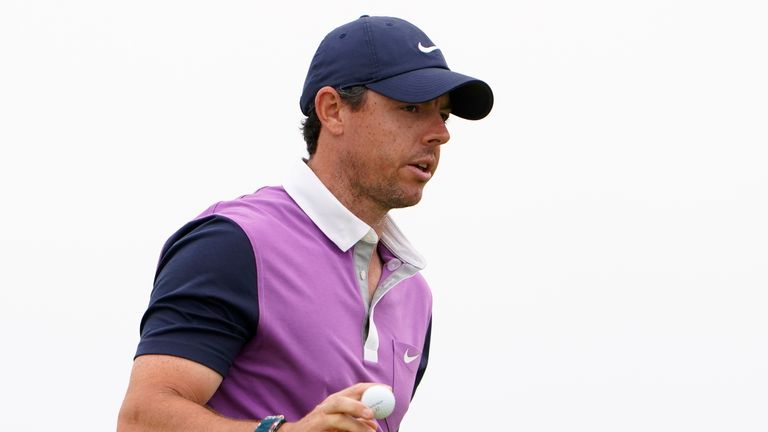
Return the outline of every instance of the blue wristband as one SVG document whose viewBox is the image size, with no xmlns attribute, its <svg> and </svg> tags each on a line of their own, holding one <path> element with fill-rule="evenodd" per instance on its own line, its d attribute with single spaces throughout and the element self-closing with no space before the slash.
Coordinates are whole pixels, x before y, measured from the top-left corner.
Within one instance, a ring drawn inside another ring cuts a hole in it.
<svg viewBox="0 0 768 432">
<path fill-rule="evenodd" d="M 276 415 L 274 416 L 268 416 L 262 419 L 255 431 L 256 432 L 273 432 L 277 431 L 280 426 L 285 423 L 285 419 L 283 415 Z"/>
</svg>

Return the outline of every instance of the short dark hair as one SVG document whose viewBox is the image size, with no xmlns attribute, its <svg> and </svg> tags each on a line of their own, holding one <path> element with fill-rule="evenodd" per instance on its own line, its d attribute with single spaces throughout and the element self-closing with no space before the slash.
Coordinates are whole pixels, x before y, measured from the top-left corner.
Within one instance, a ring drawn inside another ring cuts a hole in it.
<svg viewBox="0 0 768 432">
<path fill-rule="evenodd" d="M 313 105 L 309 109 L 309 115 L 302 121 L 301 130 L 307 146 L 307 151 L 310 158 L 312 157 L 316 150 L 321 127 L 321 122 L 320 122 Z M 338 88 L 334 89 L 338 92 L 343 103 L 348 105 L 355 111 L 361 108 L 364 102 L 367 89 L 365 86 L 353 86 L 345 88 Z"/>
</svg>

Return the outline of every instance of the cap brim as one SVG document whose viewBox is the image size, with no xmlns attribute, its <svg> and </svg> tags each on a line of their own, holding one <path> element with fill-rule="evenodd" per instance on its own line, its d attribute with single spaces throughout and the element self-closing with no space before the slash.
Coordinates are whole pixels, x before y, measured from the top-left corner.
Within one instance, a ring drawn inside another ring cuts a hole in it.
<svg viewBox="0 0 768 432">
<path fill-rule="evenodd" d="M 488 115 L 493 105 L 493 94 L 489 85 L 480 80 L 442 68 L 426 68 L 408 72 L 373 83 L 365 84 L 368 88 L 395 100 L 411 103 L 421 103 L 435 99 L 446 93 L 450 93 L 451 103 L 451 114 L 470 120 L 479 120 Z"/>
</svg>

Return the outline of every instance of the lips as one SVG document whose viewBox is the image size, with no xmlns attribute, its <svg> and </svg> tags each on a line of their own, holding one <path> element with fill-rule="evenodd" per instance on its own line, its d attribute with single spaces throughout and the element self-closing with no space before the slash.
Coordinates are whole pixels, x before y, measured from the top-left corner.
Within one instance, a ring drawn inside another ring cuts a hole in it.
<svg viewBox="0 0 768 432">
<path fill-rule="evenodd" d="M 435 165 L 434 159 L 430 158 L 422 158 L 417 160 L 412 161 L 408 166 L 419 178 L 425 180 L 429 180 L 433 174 L 434 169 Z"/>
</svg>

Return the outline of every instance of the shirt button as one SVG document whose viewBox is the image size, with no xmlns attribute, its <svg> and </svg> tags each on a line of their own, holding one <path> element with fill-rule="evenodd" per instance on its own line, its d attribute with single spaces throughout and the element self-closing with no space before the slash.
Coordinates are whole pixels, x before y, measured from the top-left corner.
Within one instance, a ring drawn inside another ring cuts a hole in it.
<svg viewBox="0 0 768 432">
<path fill-rule="evenodd" d="M 365 280 L 367 275 L 367 274 L 365 270 L 361 270 L 359 274 L 361 280 Z"/>
<path fill-rule="evenodd" d="M 393 271 L 399 268 L 402 264 L 402 262 L 398 259 L 391 259 L 387 264 L 387 268 L 389 271 Z"/>
<path fill-rule="evenodd" d="M 378 239 L 378 237 L 375 231 L 371 230 L 364 236 L 363 240 L 368 243 L 373 244 L 377 243 Z"/>
</svg>

